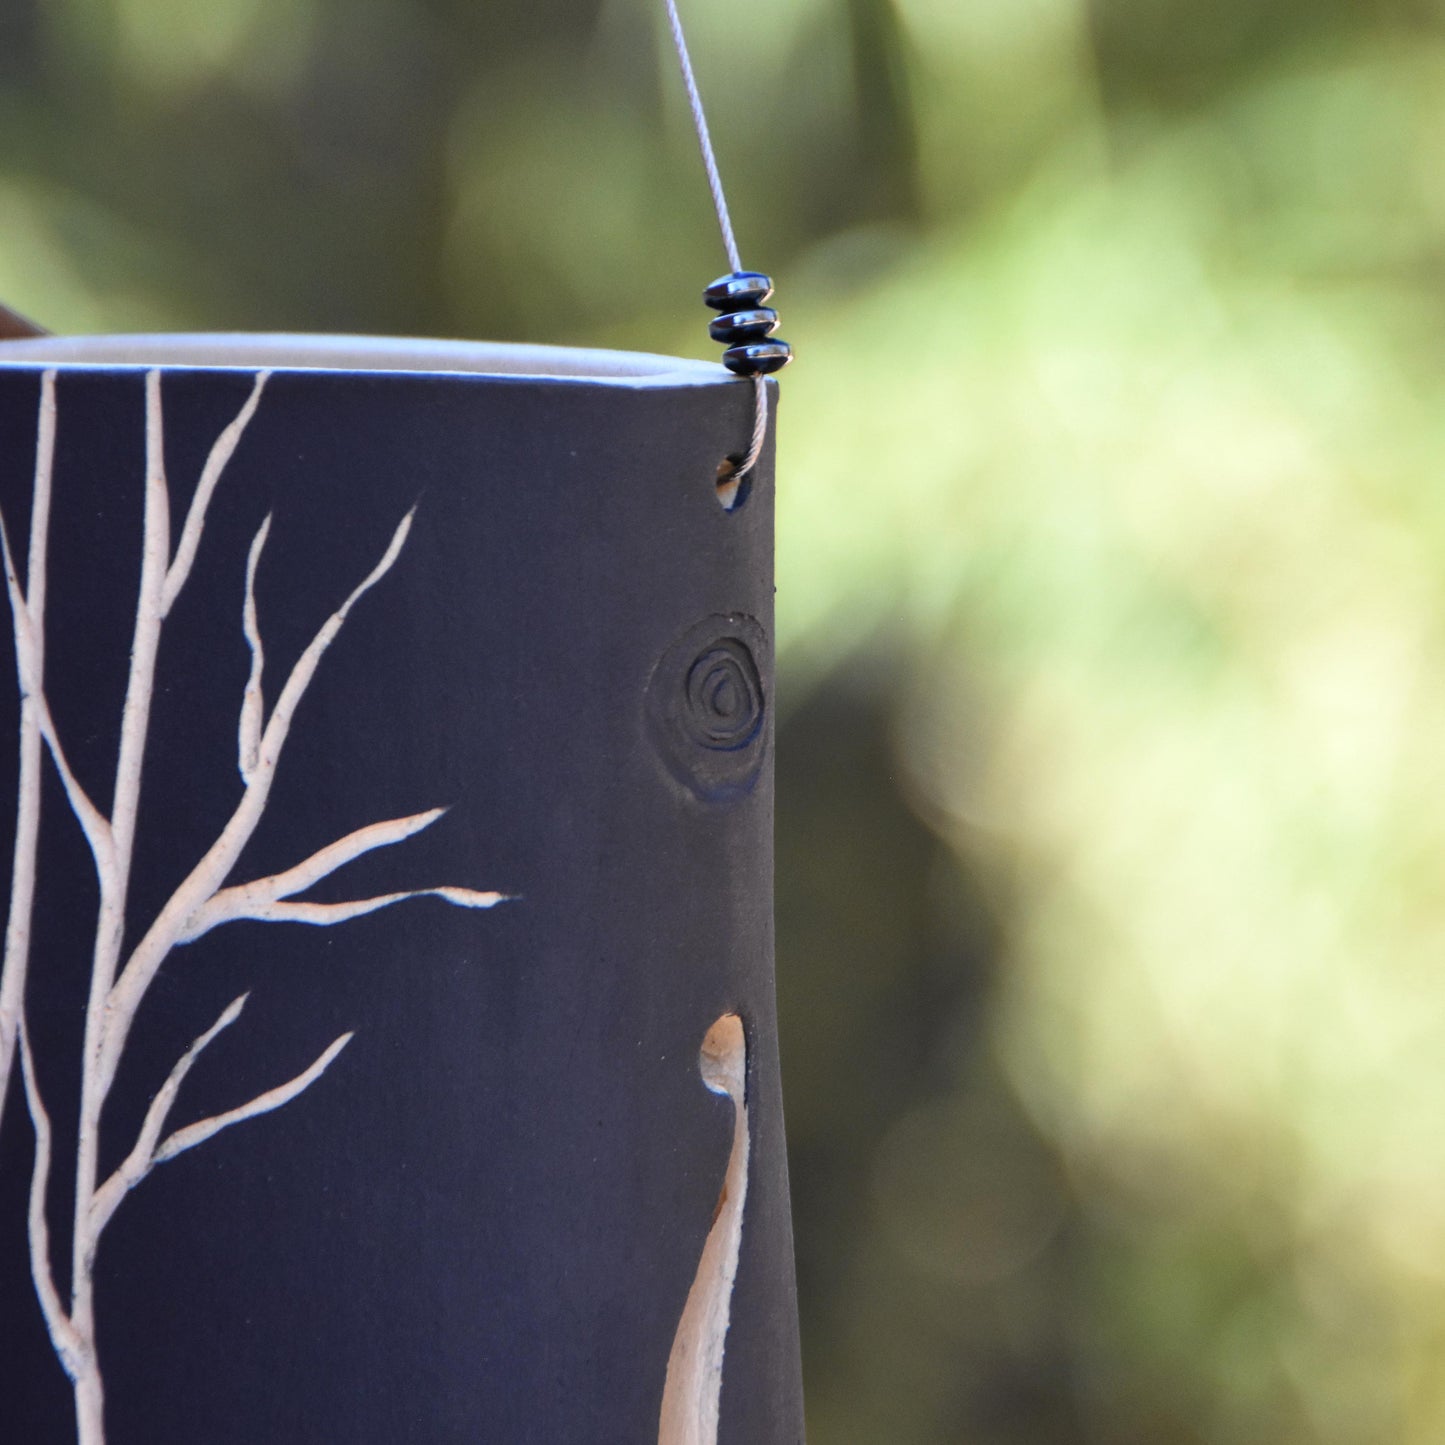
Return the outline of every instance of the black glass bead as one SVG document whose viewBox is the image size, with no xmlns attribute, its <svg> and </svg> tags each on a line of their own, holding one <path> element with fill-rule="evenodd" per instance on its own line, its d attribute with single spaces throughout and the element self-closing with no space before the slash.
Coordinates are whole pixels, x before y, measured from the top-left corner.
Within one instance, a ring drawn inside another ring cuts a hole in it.
<svg viewBox="0 0 1445 1445">
<path fill-rule="evenodd" d="M 702 293 L 706 305 L 712 309 L 723 312 L 760 306 L 768 300 L 773 290 L 771 278 L 764 274 L 751 271 L 739 271 L 717 279 Z"/>
<path fill-rule="evenodd" d="M 728 369 L 741 376 L 767 375 L 777 372 L 789 363 L 792 358 L 791 346 L 779 337 L 766 340 L 749 342 L 731 347 L 723 354 L 722 361 Z"/>
<path fill-rule="evenodd" d="M 709 335 L 715 341 L 729 346 L 748 341 L 761 340 L 772 335 L 779 323 L 778 313 L 770 308 L 758 308 L 722 315 L 709 324 Z"/>
</svg>

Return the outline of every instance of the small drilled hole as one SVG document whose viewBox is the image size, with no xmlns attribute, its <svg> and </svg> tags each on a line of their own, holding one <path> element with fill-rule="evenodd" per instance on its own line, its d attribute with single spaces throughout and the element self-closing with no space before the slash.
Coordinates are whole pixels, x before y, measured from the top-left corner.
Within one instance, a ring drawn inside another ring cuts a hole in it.
<svg viewBox="0 0 1445 1445">
<path fill-rule="evenodd" d="M 730 512 L 738 509 L 745 503 L 750 492 L 752 478 L 751 473 L 739 478 L 736 472 L 746 459 L 740 455 L 726 457 L 718 464 L 716 478 L 716 492 L 719 503 L 725 510 Z"/>
</svg>

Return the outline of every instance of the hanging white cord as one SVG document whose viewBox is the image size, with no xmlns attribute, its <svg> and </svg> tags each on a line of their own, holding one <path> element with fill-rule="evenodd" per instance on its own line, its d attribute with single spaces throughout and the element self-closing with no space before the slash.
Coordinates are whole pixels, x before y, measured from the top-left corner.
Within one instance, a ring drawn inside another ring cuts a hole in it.
<svg viewBox="0 0 1445 1445">
<path fill-rule="evenodd" d="M 699 90 L 675 0 L 665 0 L 673 39 L 690 105 L 692 116 L 730 267 L 735 272 L 743 268 Z"/>
<path fill-rule="evenodd" d="M 743 268 L 699 90 L 675 0 L 665 0 L 671 31 L 724 244 L 731 270 L 738 273 Z M 768 397 L 765 377 L 760 374 L 753 376 L 755 398 L 755 423 L 749 451 L 727 479 L 731 483 L 740 482 L 756 465 L 765 444 L 768 425 Z"/>
<path fill-rule="evenodd" d="M 757 374 L 753 379 L 755 398 L 755 418 L 753 434 L 748 454 L 726 480 L 730 483 L 738 483 L 751 472 L 761 455 L 765 444 L 769 423 L 766 377 Z"/>
</svg>

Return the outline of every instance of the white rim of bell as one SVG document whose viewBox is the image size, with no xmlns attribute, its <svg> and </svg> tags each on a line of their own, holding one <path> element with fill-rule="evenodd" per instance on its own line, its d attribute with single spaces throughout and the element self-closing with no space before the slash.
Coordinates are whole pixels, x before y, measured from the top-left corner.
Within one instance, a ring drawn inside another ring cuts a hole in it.
<svg viewBox="0 0 1445 1445">
<path fill-rule="evenodd" d="M 635 387 L 665 387 L 735 384 L 737 379 L 718 363 L 650 353 L 560 346 L 410 338 L 274 333 L 142 333 L 116 335 L 50 336 L 0 341 L 0 367 L 150 368 L 280 370 L 479 375 Z"/>
</svg>

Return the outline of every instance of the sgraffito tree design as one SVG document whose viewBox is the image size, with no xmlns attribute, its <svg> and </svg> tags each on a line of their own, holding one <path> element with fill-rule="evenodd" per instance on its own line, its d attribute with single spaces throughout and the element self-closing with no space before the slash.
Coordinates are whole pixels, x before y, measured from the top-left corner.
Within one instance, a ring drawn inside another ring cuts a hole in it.
<svg viewBox="0 0 1445 1445">
<path fill-rule="evenodd" d="M 126 916 L 158 653 L 166 620 L 192 573 L 211 501 L 261 398 L 270 373 L 259 372 L 244 407 L 214 440 L 174 546 L 164 451 L 161 373 L 150 371 L 145 382 L 146 456 L 139 589 L 111 804 L 102 810 L 74 774 L 45 696 L 45 614 L 48 536 L 57 420 L 55 372 L 43 376 L 27 558 L 23 584 L 2 516 L 0 534 L 20 690 L 18 795 L 10 899 L 0 974 L 0 1107 L 18 1054 L 34 1145 L 28 1216 L 31 1274 L 52 1344 L 73 1389 L 79 1445 L 104 1445 L 104 1381 L 97 1346 L 94 1268 L 103 1233 L 122 1202 L 155 1168 L 232 1126 L 281 1107 L 316 1082 L 351 1040 L 349 1032 L 333 1040 L 307 1070 L 233 1109 L 168 1132 L 170 1114 L 189 1071 L 216 1037 L 239 1020 L 248 995 L 239 996 L 189 1045 L 156 1091 L 129 1151 L 107 1176 L 99 1170 L 104 1111 L 138 1011 L 167 956 L 218 926 L 240 919 L 332 925 L 408 899 L 428 895 L 465 908 L 489 908 L 505 898 L 499 893 L 443 886 L 332 903 L 297 898 L 347 863 L 421 832 L 442 815 L 439 808 L 363 826 L 277 874 L 237 883 L 227 881 L 264 814 L 295 714 L 325 654 L 360 600 L 390 572 L 406 544 L 414 514 L 404 516 L 376 564 L 321 626 L 289 671 L 268 711 L 264 689 L 264 655 L 256 595 L 256 573 L 272 525 L 269 515 L 253 538 L 246 564 L 240 627 L 251 658 L 238 721 L 239 799 L 214 841 L 133 943 L 127 938 Z M 93 858 L 99 897 L 83 1035 L 68 1292 L 62 1295 L 53 1266 L 48 1209 L 55 1140 L 26 1026 L 25 1000 L 35 894 L 42 777 L 47 753 Z"/>
</svg>

